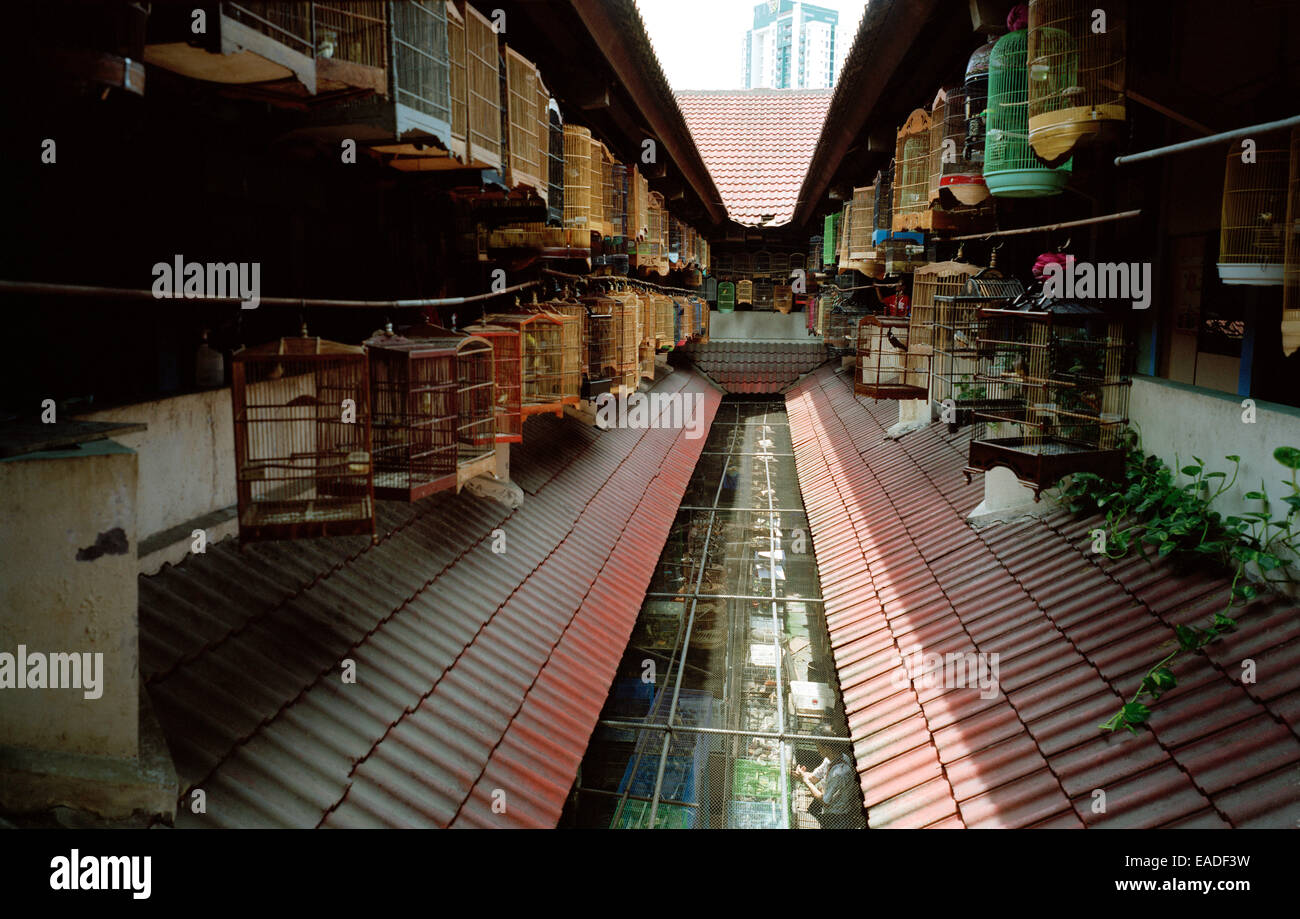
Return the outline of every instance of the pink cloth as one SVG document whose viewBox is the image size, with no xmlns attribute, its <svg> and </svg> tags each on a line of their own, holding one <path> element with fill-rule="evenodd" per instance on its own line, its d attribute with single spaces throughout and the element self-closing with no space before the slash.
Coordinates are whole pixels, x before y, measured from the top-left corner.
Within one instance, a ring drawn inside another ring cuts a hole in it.
<svg viewBox="0 0 1300 919">
<path fill-rule="evenodd" d="M 1007 27 L 1009 31 L 1018 31 L 1027 28 L 1028 20 L 1028 11 L 1027 4 L 1021 3 L 1012 8 L 1007 17 Z"/>
<path fill-rule="evenodd" d="M 1067 255 L 1063 253 L 1044 253 L 1037 258 L 1033 266 L 1032 271 L 1033 276 L 1039 281 L 1043 281 L 1046 276 L 1046 266 L 1053 263 L 1062 265 L 1066 264 Z"/>
</svg>

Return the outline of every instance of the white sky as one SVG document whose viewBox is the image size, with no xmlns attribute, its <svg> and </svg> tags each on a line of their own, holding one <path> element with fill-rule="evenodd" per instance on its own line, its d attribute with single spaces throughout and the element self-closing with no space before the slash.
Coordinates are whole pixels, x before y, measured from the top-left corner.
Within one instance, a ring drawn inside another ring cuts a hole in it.
<svg viewBox="0 0 1300 919">
<path fill-rule="evenodd" d="M 742 87 L 742 46 L 745 32 L 752 27 L 754 6 L 761 0 L 635 0 L 669 83 L 674 90 L 734 89 Z M 867 0 L 808 0 L 816 5 L 835 10 L 840 14 L 836 34 L 836 74 L 856 34 Z"/>
</svg>

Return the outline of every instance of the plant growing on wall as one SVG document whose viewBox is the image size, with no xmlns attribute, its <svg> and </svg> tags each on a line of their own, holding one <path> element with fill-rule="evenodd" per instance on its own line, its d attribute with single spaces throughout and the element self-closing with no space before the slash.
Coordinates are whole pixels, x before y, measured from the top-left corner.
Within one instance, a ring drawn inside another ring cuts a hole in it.
<svg viewBox="0 0 1300 919">
<path fill-rule="evenodd" d="M 1136 438 L 1131 432 L 1125 443 L 1125 475 L 1115 483 L 1086 472 L 1074 476 L 1063 494 L 1075 514 L 1105 513 L 1103 550 L 1109 558 L 1122 558 L 1135 550 L 1145 558 L 1150 550 L 1177 563 L 1212 564 L 1231 573 L 1232 579 L 1226 606 L 1204 626 L 1177 626 L 1177 647 L 1147 671 L 1132 697 L 1099 728 L 1113 731 L 1122 727 L 1133 732 L 1150 717 L 1152 704 L 1178 683 L 1171 665 L 1180 657 L 1197 651 L 1236 627 L 1232 612 L 1235 605 L 1249 603 L 1260 594 L 1255 579 L 1266 589 L 1295 581 L 1296 542 L 1300 539 L 1300 448 L 1278 447 L 1272 456 L 1291 474 L 1282 483 L 1288 493 L 1280 499 L 1286 512 L 1275 518 L 1266 485 L 1245 494 L 1246 500 L 1258 503 L 1260 509 L 1224 517 L 1211 508 L 1214 500 L 1235 486 L 1241 458 L 1232 454 L 1225 458 L 1234 465 L 1231 477 L 1223 471 L 1207 471 L 1205 462 L 1199 458 L 1175 471 L 1154 457 L 1144 455 Z"/>
</svg>

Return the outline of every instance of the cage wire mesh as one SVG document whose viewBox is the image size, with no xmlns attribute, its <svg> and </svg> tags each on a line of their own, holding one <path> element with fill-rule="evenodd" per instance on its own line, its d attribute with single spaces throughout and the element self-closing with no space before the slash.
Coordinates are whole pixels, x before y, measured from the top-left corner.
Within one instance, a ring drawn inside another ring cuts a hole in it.
<svg viewBox="0 0 1300 919">
<path fill-rule="evenodd" d="M 500 61 L 496 29 L 491 21 L 471 5 L 466 4 L 464 8 L 467 88 L 467 125 L 470 159 L 482 161 L 495 168 L 501 167 L 502 125 Z"/>
<path fill-rule="evenodd" d="M 1275 131 L 1253 139 L 1253 156 L 1248 155 L 1244 142 L 1233 142 L 1227 152 L 1221 215 L 1218 271 L 1221 281 L 1231 284 L 1269 285 L 1280 284 L 1283 279 L 1285 217 L 1287 212 L 1287 193 L 1291 156 L 1287 132 Z"/>
<path fill-rule="evenodd" d="M 388 64 L 386 5 L 382 0 L 358 0 L 358 2 L 312 3 L 317 56 L 377 68 L 386 68 Z"/>
<path fill-rule="evenodd" d="M 265 0 L 239 0 L 239 2 L 226 2 L 221 5 L 222 12 L 231 18 L 273 39 L 300 54 L 315 58 L 317 49 L 312 46 L 312 2 L 269 2 Z"/>
<path fill-rule="evenodd" d="M 392 53 L 396 101 L 447 123 L 451 122 L 450 63 L 448 42 L 446 4 L 441 2 L 418 2 L 392 3 Z"/>
<path fill-rule="evenodd" d="M 1283 308 L 1281 330 L 1283 353 L 1289 357 L 1300 348 L 1300 127 L 1292 129 L 1290 137 L 1290 160 L 1284 264 Z"/>
<path fill-rule="evenodd" d="M 802 509 L 784 404 L 727 399 L 722 403 L 655 572 L 646 599 L 581 768 L 564 819 L 577 826 L 627 828 L 807 828 L 866 825 L 824 619 L 815 559 L 806 543 L 807 519 Z M 796 769 L 816 770 L 822 761 L 815 735 L 823 729 L 832 736 L 819 740 L 837 766 L 842 796 L 833 813 L 817 817 L 812 796 Z"/>
<path fill-rule="evenodd" d="M 1005 307 L 1025 292 L 1018 279 L 1002 277 L 999 271 L 989 267 L 965 279 L 959 292 L 936 293 L 933 325 L 931 336 L 933 354 L 930 396 L 941 418 L 946 418 L 952 429 L 971 423 L 973 410 L 993 410 L 1004 406 L 1002 394 L 979 382 L 980 356 L 978 341 L 983 329 L 980 309 Z"/>
<path fill-rule="evenodd" d="M 928 229 L 930 225 L 929 195 L 931 116 L 922 109 L 915 109 L 897 133 L 895 177 L 892 190 L 893 202 L 892 230 L 897 231 Z"/>
<path fill-rule="evenodd" d="M 495 440 L 499 443 L 512 443 L 522 441 L 522 416 L 521 411 L 522 373 L 521 338 L 518 329 L 482 322 L 465 327 L 464 331 L 491 344 L 493 365 L 493 393 Z"/>
</svg>

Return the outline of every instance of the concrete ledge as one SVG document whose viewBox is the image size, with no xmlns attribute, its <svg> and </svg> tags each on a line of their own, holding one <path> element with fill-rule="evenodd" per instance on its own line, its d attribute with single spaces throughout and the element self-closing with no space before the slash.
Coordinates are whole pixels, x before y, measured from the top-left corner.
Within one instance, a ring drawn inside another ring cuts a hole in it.
<svg viewBox="0 0 1300 919">
<path fill-rule="evenodd" d="M 190 554 L 193 542 L 193 530 L 200 529 L 205 530 L 208 546 L 238 534 L 237 508 L 232 505 L 180 524 L 141 540 L 138 545 L 139 574 L 154 575 L 166 564 L 178 565 Z"/>
<path fill-rule="evenodd" d="M 163 734 L 145 691 L 141 685 L 139 711 L 139 756 L 133 759 L 49 751 L 0 745 L 0 811 L 8 815 L 44 814 L 63 809 L 108 821 L 174 820 L 180 784 Z"/>
</svg>

